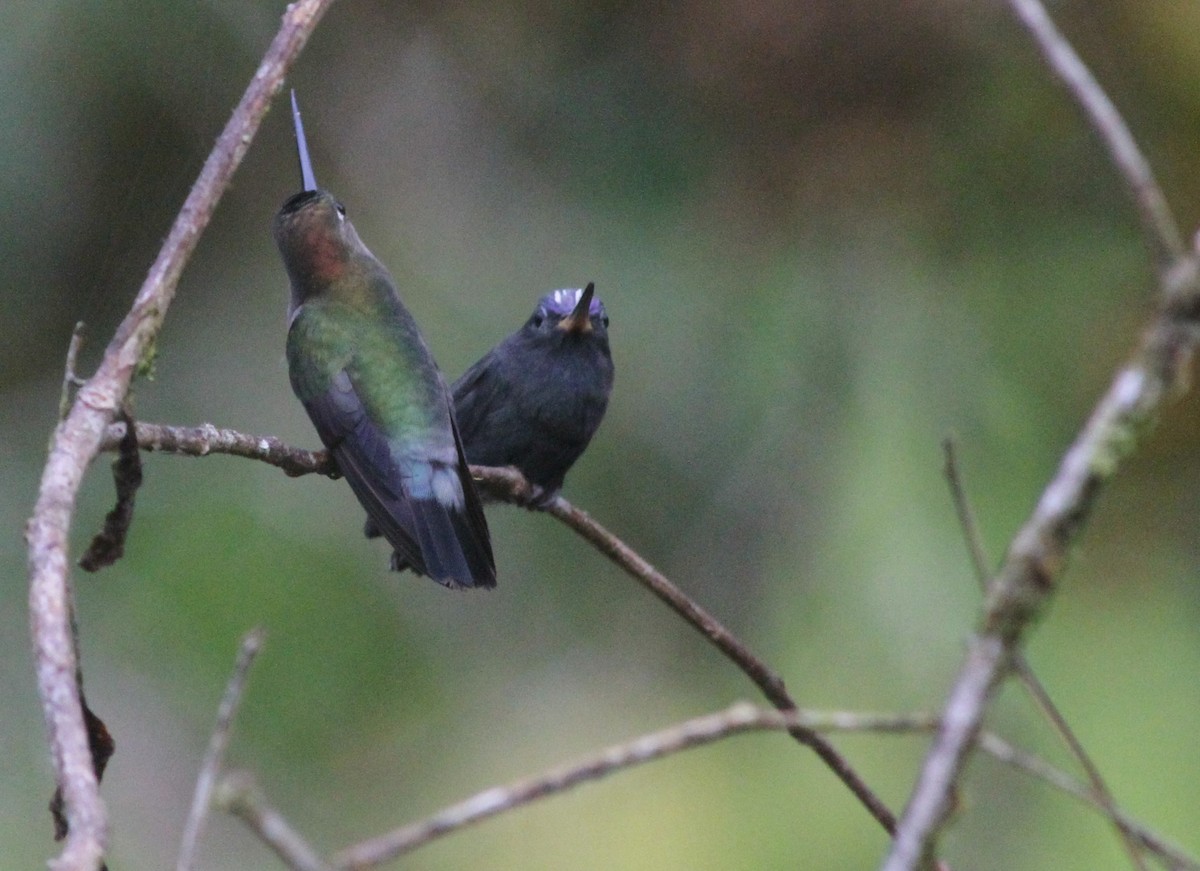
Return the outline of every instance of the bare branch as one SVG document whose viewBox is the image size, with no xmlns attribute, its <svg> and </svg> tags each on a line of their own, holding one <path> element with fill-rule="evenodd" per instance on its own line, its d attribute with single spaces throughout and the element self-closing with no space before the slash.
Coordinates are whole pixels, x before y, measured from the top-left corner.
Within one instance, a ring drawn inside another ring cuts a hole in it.
<svg viewBox="0 0 1200 871">
<path fill-rule="evenodd" d="M 928 716 L 857 715 L 842 713 L 827 715 L 765 709 L 743 702 L 715 714 L 698 717 L 677 725 L 601 751 L 582 760 L 550 770 L 542 774 L 482 791 L 425 819 L 342 850 L 332 858 L 332 864 L 338 869 L 361 869 L 379 865 L 466 826 L 622 770 L 741 733 L 753 731 L 803 729 L 809 732 L 827 729 L 904 732 L 930 729 L 933 723 Z"/>
<path fill-rule="evenodd" d="M 332 474 L 325 453 L 293 448 L 271 437 L 250 436 L 207 424 L 199 427 L 174 427 L 138 422 L 137 434 L 140 445 L 145 449 L 201 456 L 211 453 L 226 453 L 267 462 L 293 474 Z M 1105 808 L 1103 803 L 1084 787 L 1036 758 L 1016 751 L 995 736 L 983 735 L 982 748 L 999 759 L 1022 768 L 1108 812 L 1113 821 L 1148 849 L 1164 857 L 1176 867 L 1198 867 L 1194 861 L 1112 808 Z M 472 467 L 473 473 L 491 495 L 520 502 L 531 492 L 525 479 L 511 469 Z M 840 729 L 862 728 L 880 730 L 890 729 L 887 719 L 868 720 L 856 715 L 825 715 L 822 722 L 783 714 L 780 728 L 793 728 L 808 725 Z M 590 518 L 562 501 L 557 510 L 568 512 L 566 523 L 585 532 L 589 541 L 597 534 L 604 543 L 603 551 L 612 548 L 625 554 L 622 559 L 633 559 L 635 568 L 640 558 L 613 536 L 597 526 L 589 532 Z M 927 718 L 893 719 L 896 730 L 928 729 L 936 725 Z M 104 447 L 111 450 L 124 435 L 123 424 L 113 424 L 106 435 Z M 947 472 L 961 489 L 954 458 L 949 455 Z M 959 502 L 959 508 L 969 510 L 969 505 Z M 976 557 L 983 551 L 975 546 Z"/>
<path fill-rule="evenodd" d="M 986 593 L 987 581 L 991 571 L 979 525 L 967 494 L 958 459 L 957 440 L 952 436 L 946 436 L 942 441 L 944 463 L 943 472 L 947 482 L 975 575 L 981 592 Z"/>
<path fill-rule="evenodd" d="M 1009 4 L 1035 41 L 1052 71 L 1057 75 L 1083 110 L 1104 144 L 1114 165 L 1129 188 L 1146 238 L 1160 270 L 1165 270 L 1186 254 L 1184 242 L 1164 196 L 1155 179 L 1152 171 L 1120 113 L 1068 41 L 1058 30 L 1040 0 L 1009 0 Z"/>
<path fill-rule="evenodd" d="M 773 670 L 715 618 L 697 604 L 631 548 L 585 513 L 557 495 L 548 505 L 546 510 L 590 543 L 656 596 L 696 629 L 753 681 L 767 699 L 779 710 L 785 712 L 795 711 L 797 706 L 785 689 L 784 682 Z M 814 732 L 798 725 L 788 731 L 794 739 L 812 749 L 855 796 L 889 834 L 895 833 L 896 817 L 828 741 Z"/>
<path fill-rule="evenodd" d="M 847 712 L 776 711 L 740 702 L 719 713 L 698 717 L 611 747 L 576 762 L 483 791 L 419 821 L 348 847 L 325 862 L 269 802 L 250 774 L 241 771 L 228 775 L 217 789 L 217 804 L 242 819 L 294 871 L 342 871 L 375 867 L 468 826 L 632 767 L 746 732 L 789 730 L 799 727 L 818 732 L 863 732 L 898 735 L 929 732 L 940 727 L 937 719 L 927 714 L 886 714 Z M 1022 771 L 1104 813 L 1124 833 L 1175 871 L 1200 871 L 1200 863 L 1123 812 L 1105 807 L 1089 788 L 1037 756 L 1017 748 L 991 732 L 980 733 L 979 748 L 998 761 Z"/>
<path fill-rule="evenodd" d="M 1004 562 L 989 587 L 982 624 L 947 701 L 941 729 L 928 756 L 899 827 L 884 871 L 910 871 L 921 861 L 948 812 L 951 791 L 963 769 L 986 708 L 1001 680 L 1008 672 L 1027 629 L 1043 611 L 1065 567 L 1070 545 L 1075 541 L 1104 484 L 1111 479 L 1128 453 L 1135 447 L 1171 391 L 1183 386 L 1186 367 L 1196 343 L 1192 309 L 1197 307 L 1196 273 L 1187 297 L 1179 293 L 1167 303 L 1144 336 L 1134 360 L 1120 370 L 1050 481 L 1033 513 L 1011 543 Z"/>
<path fill-rule="evenodd" d="M 767 699 L 781 711 L 796 710 L 796 704 L 787 693 L 782 679 L 719 621 L 681 591 L 635 551 L 585 513 L 558 495 L 543 506 L 545 511 L 565 524 L 638 581 L 702 634 L 755 683 Z M 162 450 L 198 456 L 214 453 L 230 453 L 267 462 L 295 475 L 310 473 L 331 474 L 332 470 L 326 455 L 288 447 L 277 440 L 218 429 L 209 424 L 195 428 L 173 427 L 137 422 L 137 440 L 146 450 Z M 789 732 L 798 742 L 813 749 L 890 835 L 895 829 L 895 816 L 832 745 L 821 736 L 797 724 Z M 491 497 L 529 507 L 535 492 L 527 480 L 514 468 L 470 467 L 477 484 Z M 106 436 L 105 446 L 116 444 L 123 433 L 120 423 L 111 425 Z"/>
<path fill-rule="evenodd" d="M 264 641 L 265 631 L 259 626 L 246 633 L 241 642 L 235 665 L 219 706 L 215 726 L 197 779 L 192 802 L 181 841 L 180 852 L 177 863 L 177 871 L 190 871 L 194 864 L 196 851 L 212 802 L 213 793 L 232 731 L 232 726 L 243 692 L 248 673 Z"/>
<path fill-rule="evenodd" d="M 927 732 L 939 727 L 936 719 L 926 714 L 880 714 L 845 712 L 772 711 L 743 702 L 717 713 L 703 716 L 607 749 L 579 761 L 507 785 L 490 788 L 419 821 L 339 851 L 330 861 L 337 869 L 359 869 L 377 866 L 469 825 L 634 766 L 746 732 L 788 730 L 799 727 L 821 732 L 867 732 L 879 734 L 907 734 Z M 1019 769 L 1105 812 L 1088 788 L 1038 757 L 1018 749 L 991 733 L 981 734 L 981 749 L 1001 762 Z M 1174 868 L 1200 871 L 1196 861 L 1119 811 L 1113 821 L 1143 846 Z"/>
<path fill-rule="evenodd" d="M 333 870 L 307 842 L 268 801 L 250 774 L 245 772 L 235 772 L 223 778 L 217 790 L 216 799 L 219 806 L 243 820 L 276 854 L 292 871 L 331 871 Z"/>
<path fill-rule="evenodd" d="M 982 732 L 979 737 L 979 748 L 997 760 L 1034 776 L 1051 786 L 1088 804 L 1100 811 L 1129 838 L 1142 848 L 1156 856 L 1173 870 L 1200 871 L 1200 862 L 1145 827 L 1121 810 L 1105 805 L 1091 789 L 1034 755 L 1014 747 L 994 733 Z"/>
<path fill-rule="evenodd" d="M 69 629 L 68 533 L 83 473 L 97 453 L 104 430 L 124 401 L 136 369 L 147 357 L 169 307 L 183 269 L 226 186 L 253 139 L 272 97 L 331 0 L 297 0 L 285 13 L 281 27 L 202 170 L 130 310 L 110 342 L 96 372 L 79 391 L 68 414 L 55 430 L 34 511 L 26 530 L 30 584 L 31 633 L 35 655 L 39 696 L 42 700 L 56 778 L 64 798 L 69 831 L 62 853 L 52 864 L 54 871 L 88 871 L 97 867 L 106 848 L 108 833 L 107 818 L 91 763 L 82 708 L 75 682 L 78 656 Z"/>
<path fill-rule="evenodd" d="M 135 429 L 142 449 L 195 456 L 224 453 L 265 462 L 293 474 L 336 474 L 324 452 L 291 447 L 272 437 L 248 435 L 207 424 L 196 427 L 180 427 L 138 422 Z M 1036 758 L 1015 750 L 999 739 L 985 734 L 981 738 L 981 748 L 1001 761 L 1017 766 L 1105 811 L 1113 822 L 1148 850 L 1165 858 L 1173 867 L 1192 868 L 1197 864 L 1115 808 L 1106 806 L 1098 797 L 1076 781 Z M 780 728 L 828 731 L 929 731 L 939 724 L 928 716 L 895 717 L 848 714 L 813 714 L 780 711 Z M 559 498 L 549 506 L 551 513 L 562 512 L 561 520 L 607 554 L 610 549 L 621 555 L 615 562 L 647 586 L 656 583 L 657 572 L 650 567 L 648 578 L 641 577 L 648 565 L 635 552 L 585 514 Z M 533 492 L 525 478 L 513 469 L 472 466 L 472 474 L 490 497 L 525 505 Z M 968 528 L 976 529 L 950 445 L 946 470 L 954 484 L 957 508 L 967 511 Z M 240 815 L 277 823 L 278 814 L 251 795 Z M 104 440 L 104 449 L 113 450 L 124 434 L 123 424 L 111 424 Z M 973 544 L 976 561 L 981 559 L 982 549 Z M 671 597 L 671 585 L 663 589 L 666 596 Z"/>
<path fill-rule="evenodd" d="M 1134 867 L 1143 871 L 1146 867 L 1135 840 L 1121 824 L 1115 801 L 1098 768 L 1032 668 L 1021 651 L 1014 653 L 1014 669 L 1026 690 L 1084 770 L 1100 807 L 1106 811 Z M 989 571 L 980 530 L 963 481 L 955 441 L 951 436 L 943 440 L 944 458 L 944 471 L 981 590 L 985 591 Z"/>
<path fill-rule="evenodd" d="M 291 477 L 314 473 L 336 478 L 337 470 L 325 451 L 311 451 L 290 446 L 275 437 L 250 435 L 227 429 L 218 428 L 208 423 L 195 427 L 185 427 L 139 422 L 135 424 L 137 443 L 143 450 L 200 457 L 212 454 L 227 454 L 261 461 L 280 468 Z M 125 434 L 125 424 L 113 422 L 107 429 L 101 446 L 101 450 L 114 450 Z"/>
<path fill-rule="evenodd" d="M 59 421 L 65 419 L 70 408 L 71 389 L 83 383 L 76 373 L 77 359 L 83 344 L 85 327 L 84 322 L 78 321 L 75 326 L 68 347 L 65 363 L 60 397 L 59 412 Z"/>
<path fill-rule="evenodd" d="M 886 871 L 910 871 L 931 858 L 937 833 L 948 817 L 952 791 L 962 773 L 981 726 L 983 715 L 999 684 L 1012 667 L 1026 630 L 1044 610 L 1067 563 L 1068 553 L 1103 488 L 1146 433 L 1168 397 L 1186 388 L 1188 367 L 1196 346 L 1200 316 L 1200 269 L 1193 253 L 1184 254 L 1171 221 L 1165 229 L 1157 224 L 1166 207 L 1142 159 L 1115 110 L 1090 75 L 1074 53 L 1052 27 L 1038 0 L 1009 0 L 1042 45 L 1055 72 L 1077 83 L 1072 90 L 1106 137 L 1112 136 L 1112 157 L 1135 190 L 1135 200 L 1152 239 L 1158 241 L 1168 261 L 1158 266 L 1162 306 L 1144 333 L 1133 359 L 1118 371 L 1041 496 L 1033 512 L 1011 542 L 1003 564 L 989 586 L 982 623 L 946 702 L 941 726 L 924 763 L 882 868 Z"/>
</svg>

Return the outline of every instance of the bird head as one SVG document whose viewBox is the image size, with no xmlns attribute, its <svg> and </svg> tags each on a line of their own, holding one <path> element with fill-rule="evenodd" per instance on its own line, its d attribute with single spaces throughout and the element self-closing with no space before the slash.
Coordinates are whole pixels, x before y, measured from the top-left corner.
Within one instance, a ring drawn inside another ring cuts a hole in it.
<svg viewBox="0 0 1200 871">
<path fill-rule="evenodd" d="M 318 187 L 313 170 L 295 92 L 291 95 L 294 127 L 303 189 L 286 200 L 274 220 L 273 232 L 293 288 L 293 308 L 347 276 L 348 271 L 363 253 L 370 255 L 347 216 L 345 208 L 332 194 Z"/>
<path fill-rule="evenodd" d="M 594 293 L 594 283 L 589 282 L 584 289 L 562 289 L 553 291 L 543 296 L 525 326 L 526 331 L 564 339 L 568 337 L 590 337 L 606 340 L 609 321 L 604 305 Z"/>
</svg>

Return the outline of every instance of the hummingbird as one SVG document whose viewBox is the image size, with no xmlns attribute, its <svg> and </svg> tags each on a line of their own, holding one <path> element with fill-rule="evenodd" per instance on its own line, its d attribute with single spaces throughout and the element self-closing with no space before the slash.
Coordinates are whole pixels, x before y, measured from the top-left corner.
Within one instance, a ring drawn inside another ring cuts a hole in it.
<svg viewBox="0 0 1200 871">
<path fill-rule="evenodd" d="M 566 473 L 586 448 L 605 414 L 615 375 L 608 340 L 609 319 L 602 302 L 594 293 L 594 282 L 583 289 L 557 289 L 543 296 L 524 325 L 485 354 L 458 379 L 452 387 L 456 417 L 468 461 L 478 465 L 516 467 L 532 485 L 531 507 L 545 507 L 561 490 Z M 381 530 L 369 515 L 363 530 L 368 539 L 380 536 Z"/>
<path fill-rule="evenodd" d="M 303 189 L 283 203 L 272 228 L 290 283 L 289 325 L 286 345 L 290 382 L 322 441 L 375 526 L 393 548 L 392 569 L 410 568 L 448 587 L 494 587 L 496 578 L 490 539 L 479 496 L 471 479 L 447 386 L 412 316 L 401 303 L 391 275 L 360 239 L 340 201 L 316 185 L 294 90 L 292 108 Z"/>
<path fill-rule="evenodd" d="M 595 296 L 594 282 L 584 288 L 555 290 L 543 296 L 524 325 L 489 351 L 453 384 L 452 395 L 466 455 L 471 464 L 516 467 L 538 490 L 533 504 L 544 505 L 561 490 L 566 473 L 586 448 L 604 416 L 615 377 L 608 339 L 609 318 L 601 300 Z"/>
</svg>

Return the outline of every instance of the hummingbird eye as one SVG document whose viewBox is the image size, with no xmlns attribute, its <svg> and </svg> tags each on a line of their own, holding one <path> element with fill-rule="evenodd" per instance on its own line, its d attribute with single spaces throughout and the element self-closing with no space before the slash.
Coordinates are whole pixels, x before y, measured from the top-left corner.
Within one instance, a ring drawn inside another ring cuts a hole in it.
<svg viewBox="0 0 1200 871">
<path fill-rule="evenodd" d="M 336 206 L 336 210 L 338 214 L 339 218 L 344 220 L 346 215 L 346 210 L 343 204 L 337 201 Z"/>
<path fill-rule="evenodd" d="M 531 318 L 532 325 L 536 328 L 540 328 L 543 324 L 547 315 L 543 308 L 539 307 L 533 314 Z"/>
<path fill-rule="evenodd" d="M 601 318 L 603 326 L 607 329 L 609 325 L 609 316 L 606 314 Z"/>
</svg>

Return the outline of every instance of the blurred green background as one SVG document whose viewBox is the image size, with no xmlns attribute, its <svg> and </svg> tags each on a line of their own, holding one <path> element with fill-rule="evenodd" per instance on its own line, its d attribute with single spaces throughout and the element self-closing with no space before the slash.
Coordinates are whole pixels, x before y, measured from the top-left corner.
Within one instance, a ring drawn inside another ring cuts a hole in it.
<svg viewBox="0 0 1200 871">
<path fill-rule="evenodd" d="M 997 558 L 1154 305 L 1145 249 L 1121 184 L 1088 128 L 1001 4 L 945 2 L 459 3 L 341 2 L 327 15 L 295 70 L 319 179 L 345 201 L 363 238 L 389 266 L 450 378 L 523 321 L 541 292 L 594 280 L 610 312 L 617 384 L 607 419 L 564 490 L 698 599 L 775 667 L 807 707 L 886 710 L 937 709 L 959 664 L 979 601 L 941 473 L 940 438 L 955 430 L 991 554 Z M 281 809 L 321 848 L 330 851 L 493 785 L 757 693 L 684 623 L 552 520 L 503 506 L 490 511 L 501 586 L 491 594 L 456 594 L 386 569 L 386 548 L 360 538 L 361 513 L 345 483 L 286 476 L 248 460 L 149 455 L 127 557 L 97 576 L 76 575 L 88 696 L 118 741 L 103 789 L 113 821 L 111 868 L 172 866 L 196 771 L 239 637 L 257 623 L 271 633 L 245 698 L 228 763 L 253 769 Z M 72 324 L 88 323 L 81 369 L 89 372 L 128 305 L 200 166 L 278 25 L 282 2 L 7 3 L 0 11 L 0 302 L 0 455 L 5 479 L 0 506 L 0 844 L 6 868 L 38 868 L 54 852 L 45 805 L 53 786 L 29 655 L 22 528 L 34 499 Z M 1153 437 L 1104 497 L 1029 656 L 1129 810 L 1194 853 L 1200 852 L 1200 458 L 1196 396 L 1171 406 Z M 886 848 L 884 835 L 813 756 L 780 735 L 756 735 L 672 758 L 484 824 L 408 857 L 399 867 L 430 869 L 837 869 L 873 867 Z M 288 114 L 275 107 L 186 273 L 160 340 L 156 379 L 136 384 L 136 412 L 145 420 L 227 426 L 315 447 L 316 438 L 288 386 L 283 352 L 286 286 L 268 228 L 276 208 L 298 185 Z M 1143 143 L 1187 233 L 1200 215 L 1200 6 L 1183 0 L 1068 2 L 1054 10 Z M 1072 801 L 982 757 L 973 764 L 944 853 L 957 868 L 1121 868 L 1124 854 L 1104 822 Z M 836 742 L 891 804 L 902 806 L 926 740 L 862 736 Z M 217 814 L 202 845 L 202 869 L 272 869 L 279 863 L 238 824 Z M 989 722 L 1009 738 L 1070 766 L 1016 687 L 1007 687 Z M 76 557 L 112 503 L 107 457 L 87 478 L 72 536 Z"/>
</svg>

